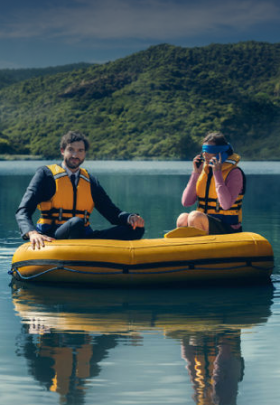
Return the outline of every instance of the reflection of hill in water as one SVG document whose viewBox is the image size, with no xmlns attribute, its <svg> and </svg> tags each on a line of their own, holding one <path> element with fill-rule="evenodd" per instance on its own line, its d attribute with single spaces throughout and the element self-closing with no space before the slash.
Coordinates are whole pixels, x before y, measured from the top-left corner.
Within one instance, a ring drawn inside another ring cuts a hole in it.
<svg viewBox="0 0 280 405">
<path fill-rule="evenodd" d="M 178 358 L 184 359 L 193 389 L 193 399 L 197 405 L 236 404 L 238 385 L 244 374 L 244 360 L 241 354 L 241 330 L 267 321 L 270 314 L 270 306 L 272 302 L 273 290 L 271 286 L 251 288 L 227 289 L 162 290 L 154 291 L 95 290 L 48 287 L 37 285 L 12 285 L 12 297 L 15 309 L 23 324 L 21 333 L 17 342 L 17 353 L 25 357 L 27 361 L 29 373 L 48 390 L 59 394 L 61 404 L 84 403 L 88 387 L 87 381 L 96 377 L 101 373 L 102 362 L 120 343 L 126 341 L 125 345 L 136 346 L 144 344 L 142 334 L 146 331 L 161 331 L 167 337 L 180 342 L 181 349 L 178 353 Z"/>
<path fill-rule="evenodd" d="M 218 289 L 164 290 L 138 290 L 134 291 L 124 290 L 97 290 L 62 288 L 36 285 L 25 286 L 13 289 L 13 300 L 16 310 L 21 317 L 23 323 L 28 324 L 36 320 L 40 323 L 40 327 L 49 329 L 53 331 L 90 332 L 109 333 L 114 331 L 125 332 L 153 328 L 163 329 L 169 332 L 184 329 L 203 330 L 207 327 L 222 328 L 242 328 L 266 321 L 270 314 L 270 306 L 274 287 L 270 286 L 252 288 Z"/>
</svg>

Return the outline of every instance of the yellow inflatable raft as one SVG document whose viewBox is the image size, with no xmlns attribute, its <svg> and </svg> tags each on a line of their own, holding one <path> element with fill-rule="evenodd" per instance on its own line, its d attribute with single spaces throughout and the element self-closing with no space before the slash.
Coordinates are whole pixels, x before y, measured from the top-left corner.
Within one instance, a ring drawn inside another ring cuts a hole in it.
<svg viewBox="0 0 280 405">
<path fill-rule="evenodd" d="M 57 240 L 46 244 L 45 248 L 33 250 L 29 242 L 18 248 L 13 257 L 10 273 L 17 279 L 21 280 L 62 283 L 89 283 L 96 287 L 120 287 L 133 286 L 140 287 L 187 286 L 194 283 L 198 284 L 226 282 L 231 283 L 235 281 L 252 283 L 269 281 L 273 268 L 273 251 L 269 242 L 260 235 L 253 233 L 241 233 L 225 235 L 203 235 L 186 227 L 185 231 L 177 230 L 168 234 L 166 238 L 158 239 L 146 239 L 134 241 L 102 240 Z"/>
</svg>

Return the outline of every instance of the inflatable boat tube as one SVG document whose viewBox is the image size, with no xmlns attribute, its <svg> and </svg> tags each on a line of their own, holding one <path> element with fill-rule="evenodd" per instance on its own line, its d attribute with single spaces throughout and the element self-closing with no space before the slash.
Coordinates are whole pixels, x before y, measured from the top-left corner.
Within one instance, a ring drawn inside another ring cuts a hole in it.
<svg viewBox="0 0 280 405">
<path fill-rule="evenodd" d="M 25 243 L 17 249 L 13 257 L 10 273 L 15 279 L 27 281 L 34 281 L 58 283 L 90 283 L 94 287 L 119 287 L 134 286 L 138 287 L 187 286 L 194 283 L 198 284 L 226 282 L 230 284 L 234 281 L 250 283 L 268 282 L 272 273 L 274 260 L 272 247 L 264 237 L 254 233 L 240 233 L 224 235 L 213 235 L 185 236 L 177 237 L 176 232 L 171 232 L 169 237 L 158 239 L 145 239 L 134 241 L 104 240 L 58 240 L 51 242 L 47 242 L 44 248 L 33 250 L 30 243 Z M 190 235 L 196 235 L 190 231 Z"/>
</svg>

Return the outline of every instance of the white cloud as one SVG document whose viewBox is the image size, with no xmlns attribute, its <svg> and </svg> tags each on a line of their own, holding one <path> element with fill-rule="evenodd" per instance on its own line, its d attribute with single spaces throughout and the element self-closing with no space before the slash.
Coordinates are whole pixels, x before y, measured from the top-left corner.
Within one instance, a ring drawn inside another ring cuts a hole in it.
<svg viewBox="0 0 280 405">
<path fill-rule="evenodd" d="M 162 40 L 187 37 L 191 38 L 199 35 L 216 34 L 222 33 L 224 29 L 245 32 L 254 26 L 260 24 L 279 21 L 280 15 L 280 7 L 276 2 L 261 0 L 235 0 L 198 1 L 178 0 L 73 0 L 57 6 L 50 2 L 48 8 L 21 9 L 15 10 L 10 21 L 5 20 L 3 15 L 0 27 L 0 38 L 62 38 L 77 42 L 90 39 L 99 40 L 145 39 Z"/>
</svg>

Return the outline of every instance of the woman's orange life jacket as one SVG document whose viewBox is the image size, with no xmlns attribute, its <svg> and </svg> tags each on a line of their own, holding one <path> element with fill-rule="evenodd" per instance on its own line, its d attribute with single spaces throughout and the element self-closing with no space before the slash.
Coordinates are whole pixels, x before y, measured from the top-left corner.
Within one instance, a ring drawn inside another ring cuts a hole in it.
<svg viewBox="0 0 280 405">
<path fill-rule="evenodd" d="M 209 167 L 205 166 L 201 174 L 198 179 L 196 186 L 196 190 L 198 201 L 197 210 L 206 214 L 219 218 L 223 221 L 231 225 L 242 223 L 242 203 L 245 192 L 245 176 L 242 170 L 237 167 L 240 157 L 236 154 L 232 154 L 222 165 L 222 175 L 225 182 L 230 172 L 235 169 L 241 170 L 243 177 L 243 189 L 232 206 L 228 210 L 224 210 L 220 205 L 216 192 L 215 181 L 212 175 L 212 171 L 209 170 Z"/>
</svg>

